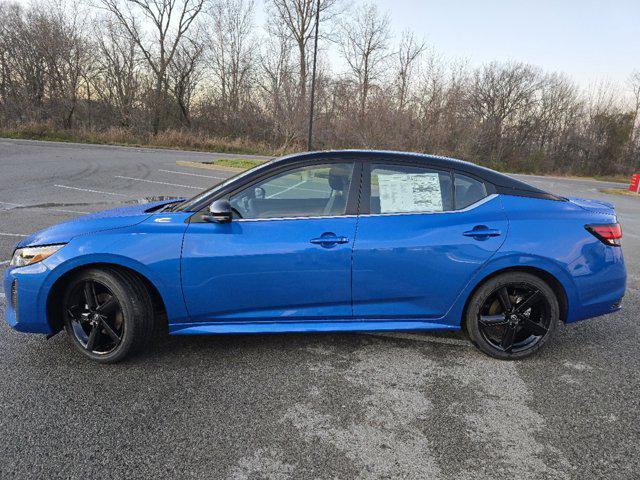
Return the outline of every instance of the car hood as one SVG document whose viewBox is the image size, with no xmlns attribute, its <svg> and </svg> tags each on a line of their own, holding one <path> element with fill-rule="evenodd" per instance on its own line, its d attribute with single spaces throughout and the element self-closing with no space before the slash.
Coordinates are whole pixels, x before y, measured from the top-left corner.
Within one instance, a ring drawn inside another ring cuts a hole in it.
<svg viewBox="0 0 640 480">
<path fill-rule="evenodd" d="M 21 241 L 16 248 L 40 245 L 49 245 L 69 242 L 73 238 L 80 235 L 132 226 L 142 222 L 161 206 L 177 200 L 173 199 L 138 205 L 127 206 L 93 213 L 51 226 L 35 233 Z"/>
</svg>

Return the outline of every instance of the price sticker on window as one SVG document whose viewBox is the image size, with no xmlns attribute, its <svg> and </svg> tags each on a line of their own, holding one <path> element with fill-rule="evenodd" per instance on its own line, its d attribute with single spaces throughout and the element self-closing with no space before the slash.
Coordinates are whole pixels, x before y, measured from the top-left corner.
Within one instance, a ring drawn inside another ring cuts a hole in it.
<svg viewBox="0 0 640 480">
<path fill-rule="evenodd" d="M 380 172 L 378 176 L 378 182 L 380 201 L 380 213 L 398 213 L 443 211 L 443 206 L 440 182 L 438 173 L 404 174 L 395 173 L 391 174 Z"/>
</svg>

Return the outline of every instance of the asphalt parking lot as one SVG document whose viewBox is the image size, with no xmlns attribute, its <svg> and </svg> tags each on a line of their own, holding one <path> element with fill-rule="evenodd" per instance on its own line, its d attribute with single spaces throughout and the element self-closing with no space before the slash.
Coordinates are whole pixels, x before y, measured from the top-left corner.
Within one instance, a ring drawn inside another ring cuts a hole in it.
<svg viewBox="0 0 640 480">
<path fill-rule="evenodd" d="M 0 320 L 0 478 L 231 478 L 315 479 L 388 478 L 454 479 L 587 478 L 631 479 L 640 476 L 640 331 L 637 313 L 640 305 L 640 199 L 602 194 L 597 190 L 610 184 L 586 180 L 527 177 L 527 181 L 558 194 L 606 199 L 615 203 L 624 229 L 624 249 L 629 275 L 625 308 L 619 313 L 560 328 L 559 334 L 539 355 L 522 362 L 503 362 L 485 357 L 458 334 L 343 334 L 180 337 L 159 340 L 148 352 L 122 364 L 101 366 L 90 363 L 72 350 L 63 333 L 51 339 L 16 333 Z M 190 196 L 228 176 L 229 172 L 178 166 L 175 161 L 213 159 L 213 154 L 0 139 L 0 273 L 5 269 L 15 243 L 33 231 L 82 214 L 157 195 Z"/>
</svg>

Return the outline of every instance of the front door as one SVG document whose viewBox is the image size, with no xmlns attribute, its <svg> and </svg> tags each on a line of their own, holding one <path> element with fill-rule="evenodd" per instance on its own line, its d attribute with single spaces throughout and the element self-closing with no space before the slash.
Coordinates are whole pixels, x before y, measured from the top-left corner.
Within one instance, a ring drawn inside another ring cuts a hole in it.
<svg viewBox="0 0 640 480">
<path fill-rule="evenodd" d="M 507 231 L 507 221 L 499 198 L 488 194 L 486 186 L 478 180 L 462 175 L 427 168 L 396 165 L 371 165 L 364 177 L 369 193 L 363 196 L 363 202 L 368 200 L 366 212 L 360 217 L 353 261 L 353 289 L 354 317 L 362 319 L 435 319 L 445 315 L 458 295 L 474 274 L 494 253 L 504 241 Z"/>
<path fill-rule="evenodd" d="M 351 257 L 356 227 L 356 216 L 347 214 L 354 167 L 352 163 L 335 163 L 295 168 L 249 185 L 229 197 L 236 219 L 226 224 L 193 221 L 189 226 L 184 239 L 182 269 L 183 292 L 192 321 L 201 322 L 258 321 L 301 321 L 323 319 L 348 319 L 352 318 L 351 297 Z"/>
</svg>

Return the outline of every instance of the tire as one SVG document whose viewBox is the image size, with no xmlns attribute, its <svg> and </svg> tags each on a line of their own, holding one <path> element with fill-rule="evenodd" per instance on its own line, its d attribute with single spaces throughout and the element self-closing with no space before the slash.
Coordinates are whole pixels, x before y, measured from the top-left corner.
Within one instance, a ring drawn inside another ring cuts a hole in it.
<svg viewBox="0 0 640 480">
<path fill-rule="evenodd" d="M 115 363 L 143 349 L 153 334 L 154 310 L 150 295 L 143 282 L 132 273 L 111 268 L 94 268 L 81 272 L 72 278 L 65 288 L 63 300 L 63 314 L 65 330 L 72 344 L 86 357 L 100 363 Z"/>
<path fill-rule="evenodd" d="M 471 342 L 484 353 L 495 358 L 506 360 L 512 360 L 525 358 L 539 351 L 556 333 L 560 312 L 558 299 L 551 287 L 542 279 L 532 274 L 521 272 L 508 272 L 489 279 L 475 291 L 468 304 L 464 320 L 464 328 Z"/>
</svg>

